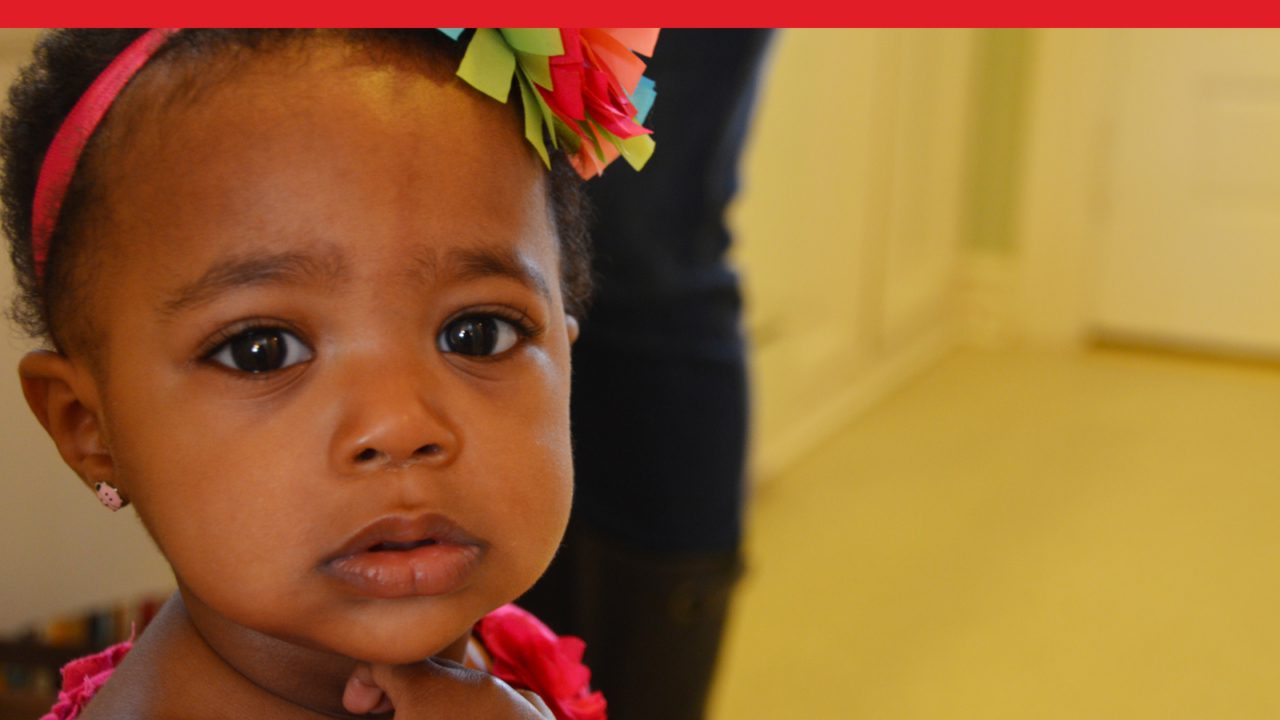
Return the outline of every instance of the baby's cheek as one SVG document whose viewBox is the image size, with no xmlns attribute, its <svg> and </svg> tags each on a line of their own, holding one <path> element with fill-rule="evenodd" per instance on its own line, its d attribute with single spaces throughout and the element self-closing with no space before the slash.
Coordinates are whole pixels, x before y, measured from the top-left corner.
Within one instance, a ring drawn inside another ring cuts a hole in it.
<svg viewBox="0 0 1280 720">
<path fill-rule="evenodd" d="M 553 469 L 537 494 L 526 501 L 529 507 L 539 507 L 539 512 L 529 514 L 530 536 L 540 539 L 542 552 L 541 562 L 548 563 L 559 546 L 568 522 L 572 500 L 572 473 L 571 466 L 563 466 Z"/>
<path fill-rule="evenodd" d="M 550 452 L 533 445 L 544 452 L 533 452 L 537 459 L 526 457 L 524 463 L 509 467 L 507 487 L 488 499 L 492 511 L 501 515 L 495 519 L 501 528 L 505 556 L 513 558 L 520 568 L 512 568 L 531 583 L 545 568 L 559 547 L 568 519 L 572 497 L 572 467 L 566 453 Z M 502 497 L 502 501 L 492 501 L 496 497 Z"/>
</svg>

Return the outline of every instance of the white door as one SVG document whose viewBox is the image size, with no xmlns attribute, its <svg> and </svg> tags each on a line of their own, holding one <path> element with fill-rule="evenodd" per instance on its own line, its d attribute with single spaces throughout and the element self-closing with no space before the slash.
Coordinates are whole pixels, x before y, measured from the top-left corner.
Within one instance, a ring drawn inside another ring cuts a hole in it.
<svg viewBox="0 0 1280 720">
<path fill-rule="evenodd" d="M 1115 90 L 1109 160 L 1102 174 L 1104 207 L 1092 316 L 1093 327 L 1107 336 L 1280 356 L 1280 30 L 1135 30 L 1115 34 Z"/>
</svg>

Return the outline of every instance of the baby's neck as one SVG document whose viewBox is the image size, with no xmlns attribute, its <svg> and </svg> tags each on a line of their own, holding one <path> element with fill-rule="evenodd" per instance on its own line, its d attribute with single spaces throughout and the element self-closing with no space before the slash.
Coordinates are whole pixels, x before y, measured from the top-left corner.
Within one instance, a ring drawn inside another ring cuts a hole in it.
<svg viewBox="0 0 1280 720">
<path fill-rule="evenodd" d="M 296 706 L 322 714 L 340 716 L 344 715 L 341 701 L 343 686 L 356 665 L 350 658 L 306 648 L 232 623 L 180 590 L 171 601 L 211 656 L 210 660 L 221 663 L 234 674 L 273 696 Z"/>
<path fill-rule="evenodd" d="M 318 718 L 354 718 L 342 708 L 342 691 L 356 664 L 350 658 L 310 649 L 231 624 L 201 605 L 175 593 L 131 652 L 111 682 L 99 693 L 82 718 L 121 717 L 111 709 L 129 708 L 133 717 L 170 716 L 178 708 L 184 718 L 270 717 L 281 720 L 314 720 Z M 467 645 L 465 636 L 440 656 L 460 661 Z"/>
</svg>

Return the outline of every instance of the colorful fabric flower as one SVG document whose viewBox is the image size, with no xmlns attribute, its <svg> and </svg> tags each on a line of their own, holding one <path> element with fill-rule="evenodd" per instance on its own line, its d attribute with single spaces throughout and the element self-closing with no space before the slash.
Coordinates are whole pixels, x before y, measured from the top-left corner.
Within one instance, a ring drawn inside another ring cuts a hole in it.
<svg viewBox="0 0 1280 720">
<path fill-rule="evenodd" d="M 55 704 L 49 712 L 40 720 L 72 720 L 76 718 L 96 693 L 106 682 L 131 648 L 132 642 L 127 641 L 110 647 L 99 653 L 71 661 L 61 669 L 62 686 Z"/>
<path fill-rule="evenodd" d="M 600 692 L 590 690 L 590 670 L 581 662 L 586 645 L 581 639 L 571 636 L 559 637 L 532 614 L 514 605 L 508 604 L 486 615 L 477 626 L 476 633 L 490 655 L 492 662 L 490 673 L 515 687 L 531 690 L 540 696 L 559 720 L 606 720 L 606 700 Z"/>
<path fill-rule="evenodd" d="M 645 64 L 634 53 L 651 56 L 659 29 L 591 28 L 478 28 L 472 35 L 457 75 L 483 93 L 505 103 L 510 92 L 513 74 L 520 91 L 525 123 L 525 136 L 549 168 L 548 139 L 556 149 L 563 143 L 573 165 L 584 179 L 597 175 L 619 155 L 639 171 L 651 156 L 655 146 L 649 130 L 642 126 L 656 95 L 653 82 L 643 75 Z M 464 29 L 440 29 L 457 41 Z"/>
</svg>

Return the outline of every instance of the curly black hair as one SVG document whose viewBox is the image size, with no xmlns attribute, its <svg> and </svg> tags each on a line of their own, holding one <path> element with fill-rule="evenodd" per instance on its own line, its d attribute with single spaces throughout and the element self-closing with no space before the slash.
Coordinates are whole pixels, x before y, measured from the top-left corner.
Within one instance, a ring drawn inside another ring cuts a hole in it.
<svg viewBox="0 0 1280 720">
<path fill-rule="evenodd" d="M 67 114 L 101 71 L 144 31 L 137 29 L 62 29 L 45 33 L 36 44 L 33 61 L 23 68 L 9 92 L 9 108 L 0 120 L 0 156 L 3 160 L 0 194 L 3 201 L 3 226 L 8 238 L 18 287 L 10 312 L 12 320 L 30 335 L 61 351 L 83 338 L 83 324 L 72 309 L 87 307 L 91 298 L 77 297 L 88 253 L 77 225 L 93 198 L 93 158 L 97 133 L 90 141 L 66 195 L 52 239 L 43 282 L 36 276 L 31 240 L 32 205 L 39 171 L 50 143 Z M 416 52 L 457 65 L 464 47 L 434 30 L 235 30 L 191 29 L 174 35 L 150 62 L 198 61 L 237 51 L 252 52 L 316 34 L 339 35 L 343 40 L 369 48 Z M 561 279 L 567 312 L 581 317 L 590 299 L 592 286 L 587 204 L 578 175 L 559 151 L 554 156 L 547 190 L 561 249 Z M 521 103 L 508 103 L 518 111 Z"/>
</svg>

